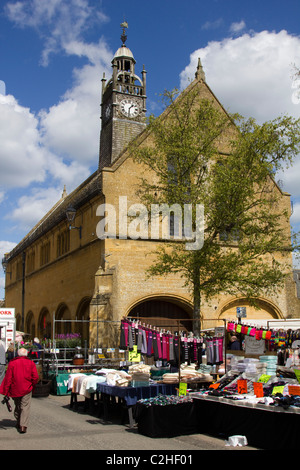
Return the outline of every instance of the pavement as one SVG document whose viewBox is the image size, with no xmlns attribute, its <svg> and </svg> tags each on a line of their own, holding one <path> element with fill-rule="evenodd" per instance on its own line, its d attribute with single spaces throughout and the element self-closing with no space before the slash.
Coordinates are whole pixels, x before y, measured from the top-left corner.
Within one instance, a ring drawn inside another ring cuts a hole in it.
<svg viewBox="0 0 300 470">
<path fill-rule="evenodd" d="M 19 434 L 16 428 L 16 423 L 13 413 L 9 413 L 5 405 L 0 405 L 0 450 L 44 450 L 58 450 L 62 451 L 71 450 L 83 451 L 90 450 L 102 451 L 104 463 L 109 464 L 123 464 L 123 460 L 117 463 L 116 458 L 122 458 L 126 455 L 148 455 L 147 459 L 155 459 L 164 452 L 169 452 L 170 456 L 176 454 L 181 461 L 174 462 L 171 460 L 167 463 L 191 463 L 182 459 L 189 455 L 195 460 L 199 455 L 199 451 L 257 450 L 248 446 L 238 447 L 226 446 L 226 440 L 198 434 L 168 438 L 152 438 L 139 434 L 137 427 L 131 428 L 126 424 L 121 424 L 120 416 L 114 416 L 106 421 L 93 410 L 84 410 L 84 399 L 80 396 L 78 409 L 70 408 L 70 395 L 63 396 L 49 395 L 48 397 L 38 398 L 33 398 L 31 406 L 30 423 L 26 434 Z M 152 460 L 153 464 L 165 463 Z M 134 461 L 128 463 L 137 466 Z"/>
</svg>

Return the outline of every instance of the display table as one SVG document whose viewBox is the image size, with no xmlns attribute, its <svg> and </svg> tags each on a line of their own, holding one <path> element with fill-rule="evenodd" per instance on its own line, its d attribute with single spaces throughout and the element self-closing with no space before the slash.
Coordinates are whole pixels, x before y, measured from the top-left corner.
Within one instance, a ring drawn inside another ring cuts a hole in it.
<svg viewBox="0 0 300 470">
<path fill-rule="evenodd" d="M 129 387 L 111 386 L 103 383 L 101 384 L 97 384 L 97 392 L 101 394 L 101 398 L 103 403 L 104 411 L 104 418 L 107 419 L 108 415 L 110 398 L 113 397 L 113 398 L 117 397 L 123 400 L 128 410 L 129 422 L 130 426 L 133 426 L 135 423 L 132 410 L 133 406 L 135 406 L 138 400 L 147 398 L 154 397 L 160 394 L 167 395 L 174 395 L 176 392 L 175 385 L 165 384 L 155 384 L 147 386 L 138 387 L 134 387 L 128 386 Z"/>
<path fill-rule="evenodd" d="M 183 435 L 195 434 L 199 433 L 216 437 L 226 440 L 232 435 L 241 435 L 247 438 L 248 445 L 262 450 L 298 449 L 299 439 L 300 409 L 295 407 L 284 409 L 280 406 L 275 406 L 260 404 L 252 404 L 242 400 L 235 400 L 204 395 L 193 398 L 193 402 L 163 406 L 155 405 L 147 406 L 142 403 L 137 403 L 134 413 L 134 417 L 137 422 L 139 433 L 154 438 L 168 438 Z"/>
<path fill-rule="evenodd" d="M 147 406 L 139 403 L 135 406 L 134 417 L 138 425 L 138 432 L 146 436 L 154 438 L 165 437 L 173 437 L 181 435 L 186 435 L 198 433 L 198 420 L 195 412 L 194 403 L 184 403 L 173 405 L 160 406 L 156 405 Z"/>
<path fill-rule="evenodd" d="M 263 450 L 272 449 L 298 449 L 299 443 L 300 408 L 289 408 L 285 410 L 280 406 L 275 406 L 260 404 L 252 404 L 245 401 L 237 401 L 229 399 L 210 396 L 203 396 L 201 397 L 194 397 L 194 410 L 198 423 L 198 432 L 228 439 L 228 437 L 235 435 L 241 435 L 246 436 L 249 445 Z"/>
</svg>

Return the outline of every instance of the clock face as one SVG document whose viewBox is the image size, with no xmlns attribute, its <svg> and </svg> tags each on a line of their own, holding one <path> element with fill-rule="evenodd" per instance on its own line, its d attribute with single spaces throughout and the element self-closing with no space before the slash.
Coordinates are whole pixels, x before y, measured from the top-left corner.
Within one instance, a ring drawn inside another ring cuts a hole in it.
<svg viewBox="0 0 300 470">
<path fill-rule="evenodd" d="M 128 98 L 121 101 L 120 106 L 121 112 L 127 117 L 133 118 L 137 116 L 139 116 L 138 115 L 140 111 L 139 107 L 134 100 Z"/>
</svg>

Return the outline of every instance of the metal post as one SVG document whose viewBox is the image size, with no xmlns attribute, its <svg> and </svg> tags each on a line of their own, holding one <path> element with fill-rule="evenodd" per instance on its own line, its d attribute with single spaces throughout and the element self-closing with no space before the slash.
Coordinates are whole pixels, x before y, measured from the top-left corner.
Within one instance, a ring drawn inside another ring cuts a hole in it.
<svg viewBox="0 0 300 470">
<path fill-rule="evenodd" d="M 24 332 L 25 322 L 24 323 L 25 315 L 25 266 L 26 254 L 24 250 L 22 253 L 22 303 L 21 322 L 21 328 L 22 332 Z"/>
</svg>

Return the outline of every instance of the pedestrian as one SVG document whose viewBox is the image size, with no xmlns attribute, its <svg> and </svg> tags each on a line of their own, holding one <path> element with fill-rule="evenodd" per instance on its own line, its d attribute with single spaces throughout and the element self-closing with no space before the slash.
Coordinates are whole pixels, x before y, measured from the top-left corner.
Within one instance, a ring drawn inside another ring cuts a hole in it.
<svg viewBox="0 0 300 470">
<path fill-rule="evenodd" d="M 239 350 L 241 349 L 240 344 L 240 343 L 237 338 L 236 336 L 232 336 L 230 340 L 231 342 L 229 346 L 229 349 L 232 350 Z"/>
<path fill-rule="evenodd" d="M 41 355 L 41 351 L 42 347 L 38 338 L 36 336 L 33 341 L 33 351 L 31 351 L 35 354 L 35 358 L 40 359 Z"/>
<path fill-rule="evenodd" d="M 0 339 L 0 385 L 3 380 L 5 375 L 6 363 L 6 356 L 5 345 L 1 338 Z M 1 328 L 0 331 L 1 333 Z"/>
<path fill-rule="evenodd" d="M 16 358 L 16 352 L 15 347 L 13 343 L 10 343 L 7 350 L 7 362 L 10 362 L 15 356 Z"/>
<path fill-rule="evenodd" d="M 33 361 L 27 357 L 28 351 L 24 348 L 20 348 L 18 352 L 18 357 L 11 360 L 8 364 L 7 370 L 3 381 L 0 387 L 0 394 L 13 399 L 15 406 L 14 415 L 17 421 L 17 428 L 20 433 L 26 433 L 29 421 L 31 400 L 32 396 L 32 391 L 39 379 L 39 378 L 36 366 Z"/>
</svg>

